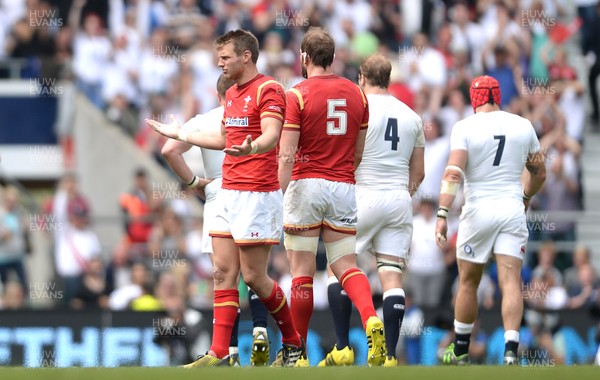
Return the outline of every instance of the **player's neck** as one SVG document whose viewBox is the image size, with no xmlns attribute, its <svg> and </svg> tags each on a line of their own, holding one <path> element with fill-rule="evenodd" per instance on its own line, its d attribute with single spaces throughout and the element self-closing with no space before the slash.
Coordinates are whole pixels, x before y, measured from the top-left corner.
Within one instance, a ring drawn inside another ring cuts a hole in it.
<svg viewBox="0 0 600 380">
<path fill-rule="evenodd" d="M 487 103 L 480 106 L 475 109 L 475 113 L 486 113 L 490 112 L 499 111 L 500 109 L 498 105 L 496 104 L 491 104 Z"/>
<path fill-rule="evenodd" d="M 388 89 L 377 86 L 374 86 L 367 84 L 363 87 L 363 91 L 365 95 L 373 94 L 378 95 L 387 95 L 388 93 Z"/>
<path fill-rule="evenodd" d="M 307 67 L 307 78 L 309 78 L 319 76 L 332 75 L 333 73 L 330 65 L 326 68 L 322 68 L 324 67 L 310 65 L 310 66 Z"/>
<path fill-rule="evenodd" d="M 236 78 L 236 83 L 239 87 L 247 83 L 259 74 L 257 69 L 254 65 L 254 67 L 245 69 L 241 75 L 237 80 Z"/>
</svg>

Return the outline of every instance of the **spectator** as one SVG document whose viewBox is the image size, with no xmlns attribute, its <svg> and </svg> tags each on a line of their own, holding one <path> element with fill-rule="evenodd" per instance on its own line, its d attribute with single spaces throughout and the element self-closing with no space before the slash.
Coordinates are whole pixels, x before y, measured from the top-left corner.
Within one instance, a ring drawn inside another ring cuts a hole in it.
<svg viewBox="0 0 600 380">
<path fill-rule="evenodd" d="M 560 286 L 564 285 L 562 275 L 558 269 L 554 265 L 557 252 L 555 244 L 552 240 L 547 240 L 541 244 L 538 250 L 538 265 L 534 269 L 532 274 L 533 280 L 542 278 L 545 274 L 552 278 L 553 284 Z"/>
<path fill-rule="evenodd" d="M 600 296 L 600 288 L 597 275 L 596 274 L 593 267 L 589 264 L 580 265 L 578 272 L 578 280 L 577 289 L 570 298 L 567 306 L 572 309 L 576 309 L 584 306 L 589 307 L 596 303 Z"/>
<path fill-rule="evenodd" d="M 24 260 L 26 252 L 25 227 L 21 212 L 19 209 L 19 192 L 15 187 L 7 186 L 4 190 L 2 196 L 2 203 L 0 207 L 0 278 L 5 292 L 9 279 L 9 275 L 12 271 L 18 278 L 18 283 L 22 286 L 23 292 L 28 291 L 27 280 L 24 267 Z"/>
<path fill-rule="evenodd" d="M 443 93 L 443 89 L 447 78 L 446 66 L 444 60 L 444 56 L 438 51 L 430 46 L 427 36 L 421 33 L 417 33 L 413 38 L 413 46 L 407 49 L 400 49 L 401 56 L 400 59 L 404 67 L 405 77 L 409 78 L 408 83 L 413 92 L 419 92 L 426 88 L 429 95 L 427 106 L 427 110 L 432 115 L 436 115 L 441 105 Z"/>
<path fill-rule="evenodd" d="M 450 18 L 452 22 L 450 27 L 452 36 L 451 49 L 454 51 L 461 51 L 468 52 L 469 56 L 467 60 L 471 65 L 475 72 L 482 72 L 481 53 L 486 41 L 481 25 L 471 21 L 469 14 L 469 9 L 464 1 L 456 1 L 449 12 Z M 469 79 L 466 83 L 470 83 Z"/>
<path fill-rule="evenodd" d="M 558 48 L 555 53 L 555 57 L 553 61 L 549 62 L 548 68 L 550 81 L 550 88 L 554 89 L 558 105 L 563 114 L 570 116 L 565 119 L 566 127 L 565 125 L 566 134 L 571 138 L 579 142 L 582 141 L 585 123 L 585 108 L 584 93 L 585 89 L 582 83 L 577 79 L 577 75 L 575 69 L 568 65 L 566 53 L 563 48 Z"/>
<path fill-rule="evenodd" d="M 157 202 L 151 198 L 151 190 L 147 178 L 147 174 L 145 170 L 141 168 L 136 170 L 134 177 L 134 185 L 132 190 L 128 193 L 120 195 L 119 203 L 124 217 L 125 235 L 115 253 L 115 260 L 117 265 L 121 266 L 127 262 L 131 257 L 144 257 L 147 250 L 147 245 L 153 225 L 153 220 Z"/>
<path fill-rule="evenodd" d="M 577 245 L 572 253 L 572 258 L 573 266 L 567 268 L 564 272 L 564 279 L 565 287 L 570 295 L 574 295 L 577 291 L 579 286 L 579 272 L 581 267 L 591 264 L 590 261 L 590 251 L 588 247 L 581 245 Z"/>
<path fill-rule="evenodd" d="M 540 144 L 547 152 L 547 176 L 544 188 L 542 190 L 545 211 L 574 211 L 580 209 L 579 188 L 579 169 L 577 163 L 577 158 L 581 151 L 580 145 L 574 140 L 565 135 L 564 129 L 556 129 L 542 138 Z M 543 234 L 547 239 L 569 241 L 575 241 L 575 227 L 573 222 L 566 222 L 549 220 L 548 228 L 543 228 Z"/>
<path fill-rule="evenodd" d="M 600 126 L 600 103 L 598 97 L 597 84 L 597 80 L 600 75 L 600 0 L 595 5 L 595 14 L 592 16 L 586 16 L 591 13 L 588 5 L 585 18 L 583 30 L 584 35 L 583 46 L 583 54 L 587 56 L 590 63 L 588 78 L 588 86 L 590 93 L 590 97 L 592 105 L 592 111 L 591 118 L 592 122 L 596 124 L 596 131 Z"/>
<path fill-rule="evenodd" d="M 24 309 L 26 305 L 25 302 L 25 291 L 20 283 L 12 281 L 7 283 L 4 287 L 3 295 L 0 299 L 0 310 L 17 310 Z"/>
<path fill-rule="evenodd" d="M 501 44 L 493 46 L 494 59 L 493 66 L 489 66 L 485 61 L 485 56 L 490 47 L 484 49 L 484 66 L 485 74 L 493 77 L 498 80 L 500 87 L 500 91 L 502 95 L 501 100 L 501 108 L 505 108 L 510 103 L 512 99 L 519 96 L 518 88 L 519 90 L 521 88 L 522 80 L 522 74 L 514 52 L 511 54 L 506 46 Z"/>
<path fill-rule="evenodd" d="M 149 274 L 146 265 L 141 261 L 136 261 L 131 265 L 130 274 L 130 283 L 128 284 L 113 290 L 108 299 L 108 307 L 112 310 L 123 310 L 127 309 L 132 301 L 142 296 L 143 292 L 143 287 L 149 278 Z"/>
<path fill-rule="evenodd" d="M 157 311 L 164 311 L 164 308 L 162 304 L 155 294 L 155 286 L 154 282 L 149 278 L 144 284 L 142 288 L 142 295 L 134 299 L 130 304 L 130 310 L 142 312 Z"/>
<path fill-rule="evenodd" d="M 139 73 L 139 80 L 138 84 L 141 91 L 142 99 L 146 100 L 151 96 L 157 94 L 168 94 L 170 84 L 177 75 L 178 71 L 178 63 L 181 59 L 177 55 L 184 53 L 173 46 L 169 46 L 169 34 L 166 29 L 158 28 L 152 32 L 150 46 L 146 47 L 141 54 Z"/>
<path fill-rule="evenodd" d="M 98 15 L 90 13 L 84 16 L 83 29 L 80 28 L 80 21 L 82 10 L 88 0 L 75 0 L 72 5 L 69 17 L 69 26 L 73 30 L 75 35 L 74 42 L 74 48 L 73 67 L 79 89 L 84 93 L 93 104 L 102 109 L 104 105 L 102 97 L 102 80 L 105 68 L 108 64 L 111 48 L 111 43 L 107 36 L 101 19 Z"/>
<path fill-rule="evenodd" d="M 172 208 L 166 207 L 160 212 L 158 220 L 155 223 L 150 234 L 148 244 L 148 248 L 152 258 L 155 258 L 163 256 L 168 257 L 172 261 L 167 268 L 163 268 L 153 265 L 153 269 L 161 271 L 173 268 L 171 264 L 180 263 L 174 260 L 184 260 L 186 252 L 186 238 L 183 223 L 181 219 Z"/>
<path fill-rule="evenodd" d="M 112 285 L 107 279 L 106 272 L 101 257 L 95 256 L 88 261 L 85 272 L 81 277 L 74 297 L 70 302 L 70 306 L 75 309 L 95 308 L 108 309 L 108 297 L 112 290 Z"/>
<path fill-rule="evenodd" d="M 473 113 L 473 109 L 468 105 L 462 92 L 458 89 L 453 89 L 448 96 L 448 103 L 440 110 L 439 117 L 443 127 L 443 134 L 447 143 L 452 132 L 452 128 L 456 122 L 474 114 Z"/>
<path fill-rule="evenodd" d="M 426 142 L 425 149 L 425 177 L 421 183 L 415 197 L 418 199 L 430 199 L 436 202 L 439 195 L 439 189 L 441 181 L 450 151 L 449 136 L 445 136 L 439 119 L 435 118 L 424 122 L 424 133 Z"/>
<path fill-rule="evenodd" d="M 425 308 L 434 308 L 439 305 L 442 292 L 445 281 L 445 276 L 446 268 L 444 262 L 444 255 L 437 246 L 435 240 L 435 228 L 436 224 L 435 209 L 437 203 L 429 199 L 424 199 L 420 202 L 418 214 L 413 218 L 413 235 L 405 287 L 410 289 L 415 305 Z"/>
<path fill-rule="evenodd" d="M 63 300 L 68 303 L 72 300 L 76 293 L 80 283 L 82 275 L 89 270 L 89 263 L 92 258 L 101 254 L 101 247 L 97 236 L 89 227 L 89 209 L 86 202 L 81 199 L 77 199 L 70 202 L 68 206 L 68 223 L 60 228 L 60 231 L 57 237 L 56 262 L 56 267 L 57 273 L 63 282 L 64 294 Z"/>
</svg>

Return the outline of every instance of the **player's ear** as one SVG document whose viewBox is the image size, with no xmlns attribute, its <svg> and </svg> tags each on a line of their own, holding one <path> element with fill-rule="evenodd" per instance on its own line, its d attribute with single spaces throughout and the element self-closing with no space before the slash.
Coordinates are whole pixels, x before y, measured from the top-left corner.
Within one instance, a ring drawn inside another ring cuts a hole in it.
<svg viewBox="0 0 600 380">
<path fill-rule="evenodd" d="M 302 52 L 301 55 L 302 64 L 306 65 L 307 63 L 307 54 L 306 52 Z"/>
</svg>

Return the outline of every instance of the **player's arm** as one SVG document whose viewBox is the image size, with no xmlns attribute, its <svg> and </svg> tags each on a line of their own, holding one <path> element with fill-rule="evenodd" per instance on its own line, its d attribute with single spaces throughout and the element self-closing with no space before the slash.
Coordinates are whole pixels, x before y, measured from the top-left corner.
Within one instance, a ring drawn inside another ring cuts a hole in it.
<svg viewBox="0 0 600 380">
<path fill-rule="evenodd" d="M 425 177 L 424 160 L 424 147 L 414 147 L 409 163 L 409 192 L 412 197 L 416 192 L 420 184 Z"/>
<path fill-rule="evenodd" d="M 457 193 L 463 180 L 465 167 L 467 162 L 467 151 L 464 149 L 453 149 L 450 153 L 449 160 L 442 179 L 439 201 L 439 208 L 437 213 L 436 234 L 436 244 L 443 250 L 447 235 L 447 219 L 448 212 L 454 202 Z"/>
<path fill-rule="evenodd" d="M 542 187 L 546 178 L 546 169 L 544 156 L 541 150 L 537 152 L 529 154 L 525 166 L 526 169 L 523 175 L 523 199 L 525 206 L 525 211 L 527 211 L 531 199 Z"/>
<path fill-rule="evenodd" d="M 278 177 L 281 189 L 285 192 L 289 184 L 295 160 L 300 134 L 300 130 L 288 130 L 284 129 L 282 132 L 279 147 L 279 158 Z"/>
<path fill-rule="evenodd" d="M 222 125 L 221 131 L 202 131 L 188 132 L 183 129 L 173 115 L 170 115 L 171 123 L 167 124 L 150 119 L 145 120 L 147 124 L 157 132 L 169 138 L 181 141 L 204 148 L 216 150 L 221 150 L 225 148 L 225 127 Z"/>
<path fill-rule="evenodd" d="M 243 156 L 253 154 L 261 154 L 269 152 L 277 146 L 283 122 L 286 105 L 286 101 L 283 88 L 279 83 L 274 82 L 265 86 L 261 92 L 257 93 L 257 101 L 260 117 L 261 135 L 254 140 L 251 135 L 247 135 L 246 139 L 239 145 L 233 145 L 229 148 L 223 149 L 224 153 L 234 156 Z"/>
<path fill-rule="evenodd" d="M 205 186 L 213 180 L 211 179 L 206 179 L 195 176 L 185 161 L 182 155 L 192 147 L 192 145 L 187 143 L 171 139 L 166 142 L 161 151 L 161 153 L 171 168 L 181 180 L 196 191 L 196 193 L 204 199 L 205 198 L 204 191 Z"/>
<path fill-rule="evenodd" d="M 261 135 L 254 140 L 253 140 L 251 135 L 248 135 L 241 145 L 233 145 L 229 148 L 222 149 L 225 153 L 234 156 L 244 156 L 252 154 L 262 154 L 270 151 L 275 148 L 279 139 L 280 129 L 281 131 L 282 121 L 274 118 L 269 117 L 261 119 Z"/>
<path fill-rule="evenodd" d="M 416 192 L 425 175 L 424 160 L 425 141 L 422 118 L 416 118 L 416 128 L 415 141 L 409 164 L 409 192 L 412 197 Z"/>
<path fill-rule="evenodd" d="M 364 151 L 366 135 L 367 133 L 367 129 L 362 129 L 362 127 L 359 131 L 358 136 L 356 143 L 355 149 L 354 166 L 355 169 L 359 166 L 362 160 L 363 155 Z"/>
<path fill-rule="evenodd" d="M 359 92 L 362 98 L 363 104 L 363 110 L 362 114 L 361 123 L 355 148 L 354 166 L 355 170 L 361 163 L 364 151 L 366 136 L 368 128 L 369 116 L 369 110 L 368 101 L 366 96 L 361 88 L 357 86 Z"/>
</svg>

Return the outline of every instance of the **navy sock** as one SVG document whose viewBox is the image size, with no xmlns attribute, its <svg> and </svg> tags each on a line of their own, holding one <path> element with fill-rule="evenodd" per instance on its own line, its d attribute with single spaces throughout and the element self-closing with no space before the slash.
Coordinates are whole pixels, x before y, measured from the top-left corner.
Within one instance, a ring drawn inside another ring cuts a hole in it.
<svg viewBox="0 0 600 380">
<path fill-rule="evenodd" d="M 234 324 L 230 340 L 230 342 L 229 346 L 232 347 L 238 347 L 238 343 L 239 325 L 241 311 L 238 307 L 238 312 Z"/>
<path fill-rule="evenodd" d="M 470 341 L 471 337 L 471 333 L 467 333 L 469 334 L 455 334 L 455 338 L 454 343 L 455 343 L 454 352 L 456 356 L 460 356 L 464 354 L 467 354 L 469 350 Z"/>
<path fill-rule="evenodd" d="M 517 355 L 518 347 L 519 343 L 514 341 L 510 341 L 510 340 L 505 343 L 505 352 L 510 351 L 515 354 L 515 356 Z"/>
<path fill-rule="evenodd" d="M 352 310 L 352 304 L 349 298 L 343 290 L 342 285 L 337 281 L 329 283 L 328 288 L 328 300 L 335 328 L 337 341 L 336 344 L 338 349 L 340 350 L 349 345 L 349 337 L 350 321 Z"/>
<path fill-rule="evenodd" d="M 400 329 L 405 311 L 405 298 L 403 295 L 395 294 L 393 293 L 398 293 L 405 294 L 401 289 L 392 289 L 384 294 L 383 305 L 383 311 L 386 343 L 388 355 L 395 357 L 396 355 L 396 349 L 399 338 Z M 389 291 L 392 295 L 386 295 Z"/>
<path fill-rule="evenodd" d="M 250 289 L 248 294 L 249 298 L 249 302 L 251 310 L 252 317 L 253 323 L 253 327 L 260 327 L 267 328 L 267 324 L 268 312 L 266 308 L 257 295 Z"/>
</svg>

